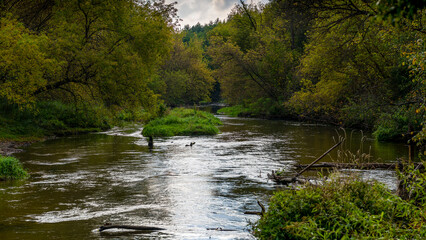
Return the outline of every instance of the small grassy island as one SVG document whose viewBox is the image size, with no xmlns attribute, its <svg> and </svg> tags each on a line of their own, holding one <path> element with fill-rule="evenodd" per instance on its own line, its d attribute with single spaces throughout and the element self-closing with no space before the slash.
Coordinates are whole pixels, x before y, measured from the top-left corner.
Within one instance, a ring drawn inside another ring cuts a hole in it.
<svg viewBox="0 0 426 240">
<path fill-rule="evenodd" d="M 23 169 L 22 165 L 19 160 L 13 157 L 5 157 L 0 155 L 0 181 L 7 180 L 12 180 L 23 179 L 28 177 L 28 173 Z"/>
<path fill-rule="evenodd" d="M 210 113 L 194 109 L 175 108 L 169 112 L 166 116 L 152 120 L 145 126 L 142 132 L 143 136 L 148 137 L 159 137 L 182 136 L 205 135 L 215 135 L 219 133 L 218 126 L 222 124 L 220 120 Z"/>
</svg>

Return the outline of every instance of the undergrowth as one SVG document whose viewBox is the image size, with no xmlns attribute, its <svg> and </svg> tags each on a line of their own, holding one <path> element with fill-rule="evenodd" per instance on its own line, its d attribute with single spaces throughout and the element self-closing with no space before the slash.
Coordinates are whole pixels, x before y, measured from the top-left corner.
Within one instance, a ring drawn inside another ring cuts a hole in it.
<svg viewBox="0 0 426 240">
<path fill-rule="evenodd" d="M 422 239 L 426 236 L 425 213 L 421 208 L 404 200 L 392 193 L 382 184 L 375 182 L 365 182 L 356 176 L 346 177 L 337 174 L 324 181 L 322 185 L 306 185 L 297 190 L 289 190 L 276 192 L 272 198 L 267 212 L 253 227 L 254 235 L 260 239 L 397 239 Z"/>
</svg>

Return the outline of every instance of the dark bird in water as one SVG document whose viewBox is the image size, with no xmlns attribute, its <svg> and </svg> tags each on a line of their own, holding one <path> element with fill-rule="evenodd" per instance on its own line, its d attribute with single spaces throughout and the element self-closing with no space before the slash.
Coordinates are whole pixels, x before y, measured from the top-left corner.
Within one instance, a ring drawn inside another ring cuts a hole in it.
<svg viewBox="0 0 426 240">
<path fill-rule="evenodd" d="M 196 142 L 192 142 L 189 144 L 185 145 L 186 147 L 190 146 L 191 148 L 195 143 Z"/>
</svg>

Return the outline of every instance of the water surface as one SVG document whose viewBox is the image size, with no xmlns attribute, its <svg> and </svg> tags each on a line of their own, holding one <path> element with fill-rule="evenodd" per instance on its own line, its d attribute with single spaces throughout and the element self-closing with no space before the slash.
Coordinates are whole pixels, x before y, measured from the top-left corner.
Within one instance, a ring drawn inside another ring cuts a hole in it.
<svg viewBox="0 0 426 240">
<path fill-rule="evenodd" d="M 136 125 L 123 128 L 116 128 L 104 133 L 92 134 L 55 139 L 34 144 L 24 152 L 16 155 L 31 173 L 31 179 L 24 181 L 0 182 L 0 239 L 216 239 L 253 239 L 248 224 L 257 220 L 258 216 L 244 215 L 244 211 L 259 211 L 257 200 L 266 203 L 277 186 L 266 178 L 266 173 L 282 168 L 290 174 L 294 172 L 294 164 L 311 162 L 334 144 L 334 140 L 346 133 L 329 126 L 282 121 L 236 118 L 221 116 L 223 123 L 220 136 L 156 138 L 153 150 L 148 149 L 146 139 L 141 136 L 141 126 Z M 397 157 L 406 157 L 408 151 L 404 145 L 388 143 L 378 143 L 366 134 L 350 131 L 345 134 L 349 140 L 346 145 L 356 150 L 362 148 L 381 162 L 395 161 Z M 122 230 L 110 230 L 100 233 L 97 229 L 106 222 L 116 224 L 155 226 L 167 229 L 159 232 L 146 232 Z M 378 179 L 393 189 L 395 182 L 394 171 L 359 171 L 364 177 Z M 221 228 L 235 231 L 214 231 L 207 228 Z M 330 161 L 336 158 L 334 154 L 323 161 Z M 363 135 L 365 140 L 362 145 L 360 139 Z M 194 146 L 186 147 L 191 142 L 195 142 Z M 315 171 L 306 175 L 316 176 Z"/>
</svg>

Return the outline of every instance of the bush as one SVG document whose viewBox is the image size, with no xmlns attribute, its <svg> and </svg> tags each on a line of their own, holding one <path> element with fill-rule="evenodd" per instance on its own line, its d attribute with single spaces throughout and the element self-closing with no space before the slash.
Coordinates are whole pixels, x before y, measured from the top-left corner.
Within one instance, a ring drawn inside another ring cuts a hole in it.
<svg viewBox="0 0 426 240">
<path fill-rule="evenodd" d="M 23 179 L 28 177 L 28 173 L 24 170 L 21 164 L 18 159 L 12 157 L 8 157 L 0 156 L 0 180 L 15 179 Z"/>
<path fill-rule="evenodd" d="M 365 182 L 356 177 L 352 179 L 335 176 L 318 186 L 308 185 L 299 190 L 290 190 L 277 192 L 271 199 L 269 209 L 265 214 L 254 226 L 254 235 L 261 239 L 385 239 L 422 239 L 426 232 L 426 228 L 424 224 L 425 215 L 422 209 L 401 199 L 392 193 L 382 185 L 376 182 Z"/>
<path fill-rule="evenodd" d="M 220 120 L 209 113 L 193 109 L 174 108 L 167 116 L 155 119 L 149 122 L 144 128 L 142 132 L 143 136 L 162 137 L 181 135 L 181 136 L 196 135 L 214 135 L 219 133 L 219 129 L 215 127 L 222 124 Z"/>
<path fill-rule="evenodd" d="M 421 116 L 416 114 L 414 106 L 411 108 L 402 107 L 394 109 L 393 113 L 384 113 L 382 114 L 378 123 L 376 129 L 373 134 L 378 140 L 383 141 L 394 141 L 407 140 L 411 138 L 414 134 L 422 128 L 421 124 L 423 120 Z"/>
</svg>

